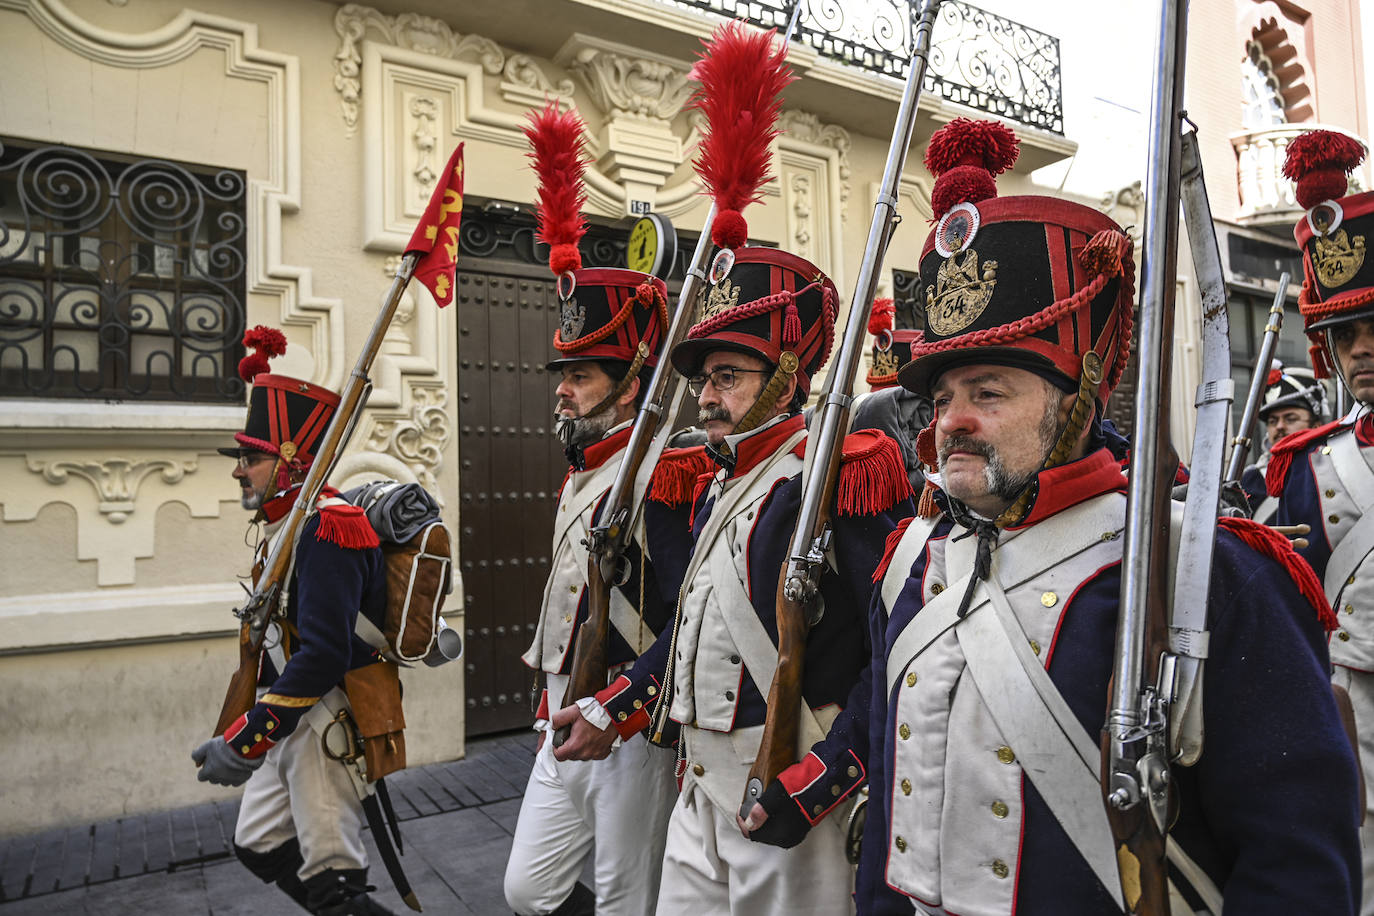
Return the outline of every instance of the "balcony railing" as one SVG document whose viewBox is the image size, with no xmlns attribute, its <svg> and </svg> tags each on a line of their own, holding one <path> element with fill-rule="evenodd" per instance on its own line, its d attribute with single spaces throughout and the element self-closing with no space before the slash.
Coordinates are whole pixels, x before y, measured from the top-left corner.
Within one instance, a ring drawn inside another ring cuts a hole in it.
<svg viewBox="0 0 1374 916">
<path fill-rule="evenodd" d="M 1059 39 L 958 0 L 946 0 L 941 5 L 934 29 L 924 90 L 950 101 L 1054 133 L 1064 133 Z M 729 18 L 740 18 L 766 28 L 786 29 L 795 3 L 800 2 L 803 10 L 794 39 L 813 48 L 824 57 L 886 76 L 905 79 L 920 3 L 907 0 L 663 0 L 673 4 L 707 11 Z"/>
<path fill-rule="evenodd" d="M 1304 210 L 1295 200 L 1293 183 L 1281 174 L 1288 143 L 1297 136 L 1318 127 L 1348 134 L 1343 129 L 1309 123 L 1293 123 L 1254 129 L 1232 134 L 1231 141 L 1236 151 L 1240 205 L 1237 221 L 1249 225 L 1294 224 Z M 1358 170 L 1351 176 L 1350 193 L 1363 190 L 1362 174 Z"/>
</svg>

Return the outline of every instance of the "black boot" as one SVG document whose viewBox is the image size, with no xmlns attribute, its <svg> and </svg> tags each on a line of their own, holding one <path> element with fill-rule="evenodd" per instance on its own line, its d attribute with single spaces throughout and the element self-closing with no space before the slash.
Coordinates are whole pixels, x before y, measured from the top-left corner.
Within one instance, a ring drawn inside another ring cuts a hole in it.
<svg viewBox="0 0 1374 916">
<path fill-rule="evenodd" d="M 596 894 L 580 882 L 575 884 L 572 892 L 569 896 L 550 916 L 595 916 Z"/>
<path fill-rule="evenodd" d="M 329 869 L 305 879 L 304 886 L 308 893 L 308 909 L 317 916 L 396 916 L 374 900 L 368 894 L 376 888 L 366 883 L 367 869 L 336 870 Z"/>
<path fill-rule="evenodd" d="M 251 872 L 265 883 L 273 883 L 304 909 L 309 911 L 307 890 L 296 874 L 303 861 L 297 839 L 293 839 L 266 853 L 259 853 L 234 844 L 235 855 Z"/>
</svg>

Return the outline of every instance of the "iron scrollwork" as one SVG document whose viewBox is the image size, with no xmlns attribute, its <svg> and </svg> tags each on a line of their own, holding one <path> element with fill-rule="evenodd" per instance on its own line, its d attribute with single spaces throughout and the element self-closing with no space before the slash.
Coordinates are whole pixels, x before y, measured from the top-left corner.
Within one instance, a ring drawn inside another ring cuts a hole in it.
<svg viewBox="0 0 1374 916">
<path fill-rule="evenodd" d="M 0 138 L 0 395 L 241 402 L 245 388 L 236 371 L 244 329 L 246 183 L 244 173 Z"/>
<path fill-rule="evenodd" d="M 1056 38 L 959 0 L 944 0 L 934 30 L 925 90 L 957 103 L 1055 133 L 1063 134 L 1062 90 L 1059 45 Z M 898 79 L 904 79 L 921 4 L 918 0 L 669 0 L 679 5 L 704 10 L 729 18 L 740 18 L 765 28 L 785 30 L 796 2 L 803 5 L 794 39 L 813 48 L 824 57 Z"/>
</svg>

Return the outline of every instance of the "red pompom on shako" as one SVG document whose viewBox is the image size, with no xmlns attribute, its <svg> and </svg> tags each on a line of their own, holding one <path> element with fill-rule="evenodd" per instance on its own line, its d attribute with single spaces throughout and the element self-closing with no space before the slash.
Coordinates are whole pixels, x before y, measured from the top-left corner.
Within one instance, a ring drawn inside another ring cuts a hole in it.
<svg viewBox="0 0 1374 916">
<path fill-rule="evenodd" d="M 1336 370 L 1336 357 L 1330 350 L 1325 331 L 1337 324 L 1374 315 L 1374 259 L 1366 256 L 1369 238 L 1374 234 L 1374 191 L 1345 196 L 1349 175 L 1365 160 L 1365 145 L 1351 136 L 1328 130 L 1313 130 L 1293 139 L 1288 145 L 1283 174 L 1296 182 L 1295 196 L 1306 212 L 1295 227 L 1295 239 L 1303 254 L 1304 275 L 1298 305 L 1311 346 L 1310 355 L 1317 378 L 1327 378 Z"/>
<path fill-rule="evenodd" d="M 960 202 L 976 203 L 997 196 L 995 177 L 1008 170 L 1015 164 L 1019 154 L 1019 140 L 1011 129 L 997 121 L 956 118 L 931 137 L 924 159 L 927 169 L 937 178 L 931 195 L 933 212 L 939 216 Z"/>
<path fill-rule="evenodd" d="M 770 176 L 771 144 L 778 134 L 776 124 L 781 108 L 781 90 L 794 79 L 785 62 L 785 47 L 774 41 L 774 32 L 757 32 L 737 19 L 718 27 L 688 76 L 699 83 L 690 104 L 708 120 L 693 166 L 718 207 L 712 226 L 712 241 L 721 248 L 739 248 L 747 242 L 748 230 L 742 211 L 749 204 L 760 199 L 760 190 Z"/>
<path fill-rule="evenodd" d="M 243 338 L 243 345 L 255 351 L 242 358 L 238 365 L 239 376 L 244 382 L 252 383 L 255 376 L 269 371 L 269 359 L 284 355 L 288 343 L 285 336 L 280 330 L 263 325 L 258 325 L 246 332 Z"/>
</svg>

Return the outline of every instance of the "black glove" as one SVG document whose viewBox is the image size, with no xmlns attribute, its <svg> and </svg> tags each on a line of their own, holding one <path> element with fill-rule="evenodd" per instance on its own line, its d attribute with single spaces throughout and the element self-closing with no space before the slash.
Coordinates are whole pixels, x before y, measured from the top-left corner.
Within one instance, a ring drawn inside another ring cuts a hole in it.
<svg viewBox="0 0 1374 916">
<path fill-rule="evenodd" d="M 758 802 L 769 816 L 764 824 L 750 833 L 750 840 L 786 849 L 794 848 L 805 839 L 812 826 L 781 782 L 775 779 L 767 787 Z"/>
<path fill-rule="evenodd" d="M 192 751 L 192 759 L 199 768 L 197 779 L 219 785 L 234 787 L 242 785 L 263 762 L 263 757 L 252 759 L 245 758 L 236 753 L 222 737 L 214 737 L 203 743 Z"/>
</svg>

